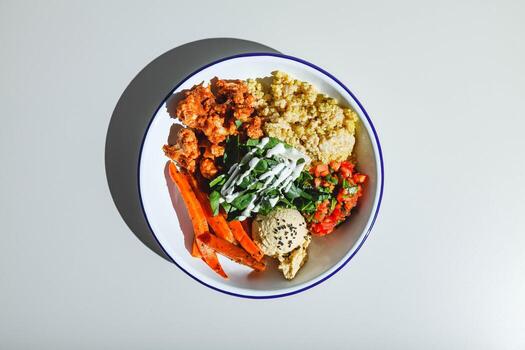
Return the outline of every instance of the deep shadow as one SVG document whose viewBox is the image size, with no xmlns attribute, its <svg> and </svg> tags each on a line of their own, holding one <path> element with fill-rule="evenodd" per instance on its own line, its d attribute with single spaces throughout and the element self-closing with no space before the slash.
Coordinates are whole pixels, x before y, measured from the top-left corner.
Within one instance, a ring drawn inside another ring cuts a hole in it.
<svg viewBox="0 0 525 350">
<path fill-rule="evenodd" d="M 154 113 L 159 105 L 174 86 L 193 71 L 213 61 L 237 54 L 253 52 L 277 52 L 276 50 L 254 42 L 239 39 L 227 38 L 214 38 L 201 40 L 189 43 L 170 50 L 149 63 L 131 82 L 121 96 L 113 112 L 107 133 L 105 148 L 105 161 L 106 175 L 111 194 L 118 211 L 132 232 L 147 246 L 159 255 L 169 260 L 157 243 L 145 220 L 140 202 L 138 188 L 138 163 L 140 150 L 145 131 Z"/>
</svg>

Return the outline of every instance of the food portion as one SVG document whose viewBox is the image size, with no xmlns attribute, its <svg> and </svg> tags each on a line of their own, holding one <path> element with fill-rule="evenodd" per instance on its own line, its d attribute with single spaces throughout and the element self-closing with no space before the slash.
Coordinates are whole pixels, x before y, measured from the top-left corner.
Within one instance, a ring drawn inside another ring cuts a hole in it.
<svg viewBox="0 0 525 350">
<path fill-rule="evenodd" d="M 339 161 L 347 160 L 351 154 L 355 140 L 354 135 L 358 118 L 356 113 L 350 108 L 344 108 L 339 105 L 336 100 L 318 92 L 311 84 L 294 79 L 285 73 L 277 71 L 272 73 L 271 84 L 267 84 L 264 79 L 248 79 L 248 89 L 255 97 L 254 105 L 256 112 L 265 122 L 263 128 L 266 135 L 276 138 L 307 154 L 315 162 L 327 163 L 332 160 Z"/>
<path fill-rule="evenodd" d="M 256 213 L 267 213 L 280 204 L 286 205 L 289 201 L 285 198 L 294 182 L 300 175 L 309 159 L 306 155 L 274 138 L 265 137 L 260 140 L 250 139 L 240 145 L 238 138 L 233 140 L 229 148 L 234 147 L 235 151 L 229 152 L 225 164 L 228 171 L 213 180 L 210 184 L 212 191 L 210 195 L 212 199 L 211 205 L 215 213 L 219 212 L 219 204 L 228 215 L 228 219 L 244 220 Z"/>
<path fill-rule="evenodd" d="M 336 227 L 338 225 L 348 218 L 352 209 L 357 205 L 359 197 L 362 197 L 363 184 L 366 180 L 367 176 L 354 171 L 355 165 L 349 161 L 338 162 L 332 160 L 329 165 L 323 164 L 317 164 L 311 167 L 309 173 L 303 173 L 296 185 L 304 189 L 303 191 L 309 194 L 312 200 L 301 197 L 296 201 L 297 205 L 308 223 L 308 227 L 311 233 L 319 236 L 323 236 L 332 233 Z"/>
<path fill-rule="evenodd" d="M 264 271 L 266 267 L 264 255 L 278 260 L 280 269 L 286 279 L 293 279 L 308 259 L 308 247 L 313 239 L 330 234 L 343 222 L 348 219 L 364 190 L 367 176 L 357 172 L 355 163 L 351 161 L 358 118 L 351 108 L 340 106 L 336 100 L 318 92 L 311 84 L 297 80 L 282 72 L 273 72 L 271 76 L 251 79 L 246 81 L 214 79 L 207 84 L 203 83 L 183 92 L 175 110 L 169 112 L 184 125 L 178 130 L 175 144 L 166 144 L 163 148 L 165 155 L 172 160 L 169 165 L 170 175 L 181 193 L 191 218 L 195 235 L 192 255 L 201 259 L 218 274 L 227 278 L 217 256 L 219 254 L 256 271 Z"/>
<path fill-rule="evenodd" d="M 177 104 L 176 116 L 187 128 L 181 129 L 177 136 L 178 142 L 174 145 L 165 145 L 163 149 L 166 155 L 187 171 L 194 174 L 197 170 L 205 179 L 210 179 L 216 175 L 220 169 L 217 159 L 223 156 L 225 141 L 230 135 L 238 135 L 240 131 L 244 131 L 248 136 L 256 138 L 262 136 L 261 121 L 257 116 L 252 117 L 253 109 L 253 95 L 248 92 L 247 84 L 238 80 L 229 81 L 217 79 L 205 87 L 201 84 L 188 91 L 183 92 L 185 97 Z"/>
<path fill-rule="evenodd" d="M 264 254 L 279 260 L 279 268 L 287 279 L 293 279 L 306 260 L 307 256 L 307 248 L 311 241 L 311 237 L 308 231 L 305 220 L 301 213 L 296 209 L 288 208 L 290 209 L 281 208 L 270 212 L 266 215 L 257 215 L 252 225 L 253 238 L 256 243 Z"/>
<path fill-rule="evenodd" d="M 294 209 L 278 209 L 271 212 L 267 215 L 258 215 L 252 224 L 253 237 L 256 243 L 264 254 L 273 257 L 282 256 L 303 245 L 308 235 L 308 231 L 305 220 L 298 210 Z"/>
</svg>

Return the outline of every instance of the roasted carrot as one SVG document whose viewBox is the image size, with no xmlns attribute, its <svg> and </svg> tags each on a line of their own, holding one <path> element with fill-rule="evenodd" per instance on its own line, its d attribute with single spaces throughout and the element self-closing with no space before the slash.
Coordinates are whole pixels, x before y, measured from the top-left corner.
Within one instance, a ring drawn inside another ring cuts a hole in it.
<svg viewBox="0 0 525 350">
<path fill-rule="evenodd" d="M 200 235 L 208 232 L 208 227 L 203 209 L 202 208 L 185 176 L 180 172 L 178 170 L 173 162 L 169 162 L 169 173 L 171 178 L 178 188 L 184 201 L 191 219 L 197 242 L 197 247 L 203 260 L 216 272 L 223 277 L 227 278 L 226 274 L 223 270 L 214 251 L 197 239 Z"/>
<path fill-rule="evenodd" d="M 236 241 L 225 218 L 221 215 L 214 216 L 211 208 L 208 196 L 199 188 L 197 181 L 194 176 L 187 174 L 188 180 L 194 192 L 204 211 L 207 222 L 211 227 L 216 235 L 226 240 L 231 243 L 235 243 Z"/>
<path fill-rule="evenodd" d="M 207 232 L 201 235 L 200 235 L 195 238 L 198 248 L 204 262 L 218 274 L 227 280 L 228 276 L 224 271 L 213 248 L 210 247 L 202 241 L 199 237 L 206 235 L 211 235 Z"/>
<path fill-rule="evenodd" d="M 258 247 L 248 235 L 244 229 L 240 221 L 229 221 L 228 224 L 232 231 L 235 238 L 240 244 L 252 257 L 258 261 L 261 261 L 263 257 L 263 253 L 261 251 Z"/>
<path fill-rule="evenodd" d="M 252 237 L 251 232 L 252 219 L 250 218 L 244 219 L 246 220 L 241 221 L 241 223 L 245 231 L 248 235 L 250 237 Z"/>
<path fill-rule="evenodd" d="M 195 238 L 194 238 L 192 246 L 192 250 L 191 254 L 193 257 L 200 258 L 202 257 L 199 250 L 197 243 Z"/>
<path fill-rule="evenodd" d="M 265 270 L 266 266 L 264 262 L 255 260 L 250 254 L 240 247 L 230 243 L 223 239 L 209 233 L 205 233 L 198 236 L 197 239 L 217 252 L 229 258 L 234 261 L 239 263 L 250 267 L 256 270 L 261 271 Z"/>
</svg>

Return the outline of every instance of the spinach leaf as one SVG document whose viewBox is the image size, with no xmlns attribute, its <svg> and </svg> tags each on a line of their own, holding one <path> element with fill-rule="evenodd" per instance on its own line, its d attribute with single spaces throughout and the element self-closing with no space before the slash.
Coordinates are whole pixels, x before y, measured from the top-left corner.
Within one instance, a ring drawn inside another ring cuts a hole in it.
<svg viewBox="0 0 525 350">
<path fill-rule="evenodd" d="M 295 208 L 295 205 L 285 197 L 281 197 L 278 203 L 278 204 L 282 204 L 284 207 L 289 208 Z M 278 206 L 277 204 L 276 206 Z"/>
<path fill-rule="evenodd" d="M 259 212 L 261 215 L 265 215 L 267 214 L 273 209 L 269 201 L 265 199 L 261 201 L 260 205 Z"/>
<path fill-rule="evenodd" d="M 236 186 L 240 187 L 242 189 L 247 189 L 253 184 L 254 180 L 252 177 L 253 176 L 247 176 L 245 177 L 244 177 L 241 183 Z"/>
<path fill-rule="evenodd" d="M 285 193 L 284 194 L 286 198 L 293 201 L 295 199 L 301 196 L 300 195 L 299 189 L 298 189 L 294 186 L 290 187 L 290 190 Z"/>
<path fill-rule="evenodd" d="M 268 164 L 267 160 L 263 159 L 261 159 L 256 165 L 254 169 L 258 174 L 266 172 L 268 168 Z"/>
<path fill-rule="evenodd" d="M 210 194 L 209 198 L 210 206 L 214 216 L 216 216 L 219 212 L 219 205 L 220 193 L 217 191 L 212 191 Z"/>
<path fill-rule="evenodd" d="M 266 160 L 268 167 L 273 167 L 279 163 L 276 159 L 272 158 L 270 158 L 266 159 Z"/>
<path fill-rule="evenodd" d="M 231 205 L 237 209 L 240 210 L 244 210 L 252 200 L 255 195 L 251 193 L 246 193 L 244 194 L 239 196 L 232 201 Z"/>
<path fill-rule="evenodd" d="M 227 213 L 231 212 L 232 208 L 231 204 L 226 202 L 223 202 L 221 205 L 225 212 Z"/>
<path fill-rule="evenodd" d="M 270 149 L 274 147 L 278 144 L 282 142 L 277 139 L 272 137 L 270 137 L 269 140 L 264 147 L 264 150 L 266 150 Z"/>
<path fill-rule="evenodd" d="M 227 172 L 235 163 L 239 162 L 240 158 L 239 135 L 235 136 L 231 136 L 226 140 L 225 151 L 223 158 L 224 170 Z"/>
<path fill-rule="evenodd" d="M 313 196 L 309 193 L 301 189 L 301 197 L 307 200 L 313 200 Z"/>
</svg>

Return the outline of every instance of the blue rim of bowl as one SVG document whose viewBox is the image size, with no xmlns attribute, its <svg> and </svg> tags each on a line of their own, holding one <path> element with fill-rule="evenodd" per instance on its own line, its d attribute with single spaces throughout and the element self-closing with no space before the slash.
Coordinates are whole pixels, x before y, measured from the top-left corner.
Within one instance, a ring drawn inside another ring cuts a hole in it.
<svg viewBox="0 0 525 350">
<path fill-rule="evenodd" d="M 137 176 L 137 182 L 141 209 L 144 215 L 145 220 L 157 243 L 169 260 L 190 277 L 205 286 L 219 292 L 229 295 L 243 298 L 256 299 L 269 299 L 289 296 L 300 293 L 316 286 L 322 283 L 340 271 L 358 252 L 368 237 L 373 227 L 378 215 L 383 195 L 384 179 L 384 167 L 382 150 L 376 130 L 368 114 L 360 102 L 352 92 L 339 80 L 334 76 L 325 70 L 309 62 L 299 58 L 287 55 L 275 53 L 257 52 L 252 53 L 244 53 L 226 57 L 212 62 L 197 69 L 180 81 L 166 96 L 154 112 L 149 122 L 143 137 L 139 153 Z M 233 59 L 245 57 L 257 57 L 260 56 L 268 56 L 277 57 L 301 63 L 310 67 L 324 74 L 334 81 L 349 94 L 358 105 L 364 114 L 372 130 L 379 154 L 381 179 L 379 196 L 377 206 L 370 225 L 365 235 L 353 253 L 335 270 L 321 279 L 313 283 L 296 290 L 280 294 L 266 295 L 259 296 L 255 295 L 248 295 L 231 292 L 211 285 L 201 280 L 187 271 L 175 261 L 165 249 L 157 237 L 150 224 L 143 204 L 140 183 L 140 167 L 143 149 L 146 137 L 153 121 L 158 112 L 177 88 L 193 76 L 203 70 L 216 64 Z"/>
</svg>

